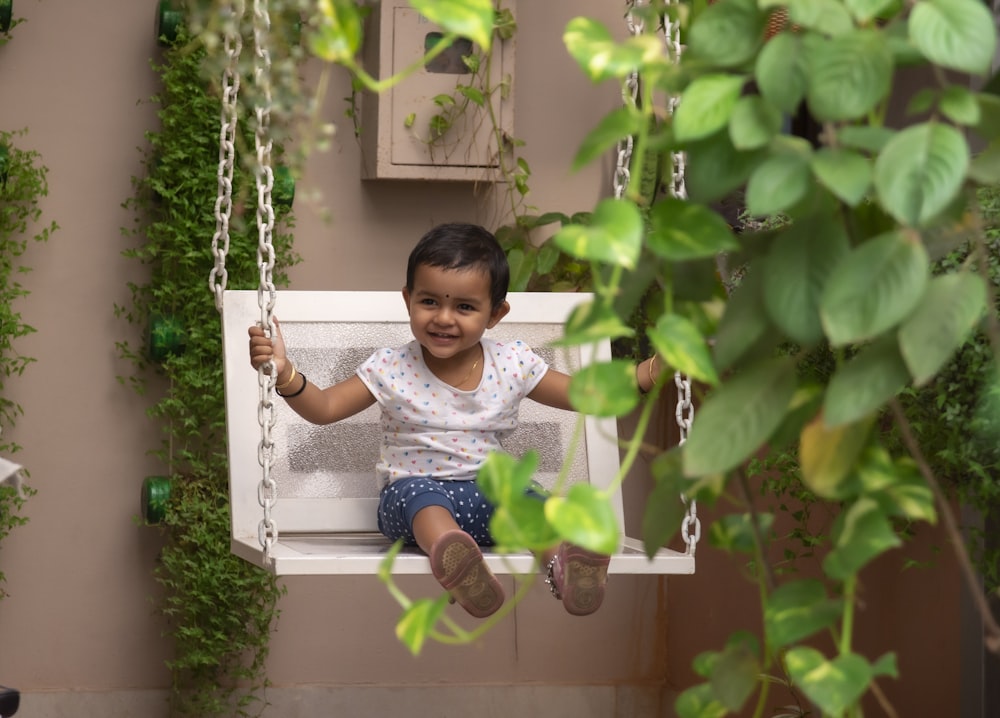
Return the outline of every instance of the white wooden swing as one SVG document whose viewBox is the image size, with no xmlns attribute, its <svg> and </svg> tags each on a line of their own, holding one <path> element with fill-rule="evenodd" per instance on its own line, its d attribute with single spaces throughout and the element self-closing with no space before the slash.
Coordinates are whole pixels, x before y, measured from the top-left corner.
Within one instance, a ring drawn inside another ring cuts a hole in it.
<svg viewBox="0 0 1000 718">
<path fill-rule="evenodd" d="M 271 277 L 273 265 L 270 144 L 267 134 L 269 97 L 266 0 L 254 0 L 255 79 L 263 102 L 256 112 L 258 264 L 261 278 L 257 291 L 226 291 L 225 257 L 228 252 L 240 38 L 226 37 L 227 68 L 224 74 L 216 232 L 212 244 L 216 262 L 208 281 L 223 319 L 224 364 L 232 521 L 232 552 L 279 575 L 373 574 L 378 571 L 391 545 L 376 529 L 377 489 L 373 474 L 380 436 L 377 406 L 332 427 L 317 427 L 303 421 L 275 397 L 273 378 L 262 369 L 255 378 L 247 355 L 247 327 L 256 322 L 272 330 L 277 297 Z M 401 345 L 411 340 L 405 307 L 400 292 L 320 292 L 282 291 L 280 302 L 281 329 L 301 371 L 320 387 L 347 377 L 377 347 Z M 551 486 L 565 459 L 571 460 L 569 479 L 607 488 L 619 471 L 616 421 L 586 417 L 582 440 L 571 457 L 566 456 L 579 416 L 526 401 L 521 410 L 521 427 L 504 447 L 515 455 L 533 447 L 540 455 L 538 482 Z M 592 361 L 610 358 L 610 343 L 567 351 L 547 348 L 559 335 L 572 308 L 590 297 L 583 294 L 511 293 L 511 312 L 489 335 L 500 339 L 514 337 L 526 341 L 555 367 L 568 373 Z M 650 560 L 638 539 L 624 537 L 610 564 L 610 573 L 689 574 L 695 571 L 695 549 L 701 531 L 693 501 L 682 528 L 686 551 L 662 549 Z M 537 570 L 534 556 L 485 550 L 486 559 L 494 572 L 521 574 Z M 418 549 L 404 549 L 392 565 L 394 573 L 429 573 L 429 561 Z M 678 421 L 683 441 L 691 421 L 690 382 L 678 375 Z M 619 197 L 627 185 L 631 144 L 621 145 L 614 188 Z M 610 498 L 624 536 L 624 516 L 620 489 Z M 678 162 L 673 186 L 683 194 L 682 165 Z M 676 43 L 676 29 L 668 26 L 667 37 Z M 633 76 L 629 84 L 634 99 L 638 80 Z M 641 33 L 629 13 L 629 29 Z"/>
</svg>

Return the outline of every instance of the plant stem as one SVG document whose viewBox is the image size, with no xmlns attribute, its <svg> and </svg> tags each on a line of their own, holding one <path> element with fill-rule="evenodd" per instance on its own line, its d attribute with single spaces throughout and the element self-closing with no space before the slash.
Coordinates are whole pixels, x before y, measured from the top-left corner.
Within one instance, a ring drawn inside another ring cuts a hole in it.
<svg viewBox="0 0 1000 718">
<path fill-rule="evenodd" d="M 841 656 L 849 654 L 852 648 L 852 640 L 855 609 L 855 602 L 857 586 L 857 574 L 852 574 L 844 580 L 844 610 L 841 633 L 839 643 L 839 652 Z"/>
<path fill-rule="evenodd" d="M 902 439 L 935 497 L 939 506 L 945 529 L 959 564 L 963 578 L 983 622 L 985 635 L 984 640 L 986 647 L 992 652 L 1000 655 L 1000 628 L 983 593 L 965 545 L 963 537 L 952 512 L 951 507 L 913 434 L 909 423 L 897 399 L 890 401 L 890 407 L 900 429 Z"/>
</svg>

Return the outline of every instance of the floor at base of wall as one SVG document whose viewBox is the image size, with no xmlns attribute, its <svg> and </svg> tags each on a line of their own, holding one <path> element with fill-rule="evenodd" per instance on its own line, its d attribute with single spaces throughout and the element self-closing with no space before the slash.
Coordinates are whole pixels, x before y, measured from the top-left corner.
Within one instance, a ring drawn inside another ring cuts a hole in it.
<svg viewBox="0 0 1000 718">
<path fill-rule="evenodd" d="M 465 718 L 472 713 L 481 718 L 508 718 L 512 716 L 554 718 L 666 718 L 674 715 L 672 707 L 674 697 L 653 686 L 552 686 L 491 685 L 487 686 L 302 686 L 269 688 L 266 696 L 269 704 L 260 715 L 265 718 L 371 718 L 408 713 L 416 718 Z M 100 692 L 68 691 L 22 692 L 19 710 L 15 718 L 64 718 L 71 715 L 75 718 L 168 718 L 165 690 Z"/>
</svg>

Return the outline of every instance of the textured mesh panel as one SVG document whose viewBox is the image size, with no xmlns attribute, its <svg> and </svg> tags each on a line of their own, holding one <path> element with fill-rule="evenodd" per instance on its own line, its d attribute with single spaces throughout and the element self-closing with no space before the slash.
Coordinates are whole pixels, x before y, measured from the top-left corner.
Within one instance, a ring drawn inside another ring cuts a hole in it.
<svg viewBox="0 0 1000 718">
<path fill-rule="evenodd" d="M 289 498 L 370 498 L 378 495 L 374 472 L 380 439 L 379 410 L 374 406 L 355 416 L 331 426 L 315 426 L 301 419 L 282 402 L 277 402 L 278 443 L 272 475 L 278 484 L 280 497 Z M 314 384 L 323 387 L 351 376 L 359 365 L 378 348 L 401 346 L 413 340 L 407 323 L 328 323 L 282 322 L 282 332 L 296 365 Z M 542 455 L 536 480 L 550 488 L 557 478 L 561 461 L 571 446 L 578 419 L 574 414 L 527 401 L 521 404 L 519 428 L 505 440 L 505 449 L 518 457 L 534 447 Z M 545 346 L 561 336 L 562 326 L 507 323 L 502 322 L 487 335 L 500 340 L 517 338 L 527 343 L 554 368 L 571 374 L 579 365 L 578 352 Z M 582 440 L 574 452 L 568 476 L 569 482 L 586 481 L 586 448 Z"/>
</svg>

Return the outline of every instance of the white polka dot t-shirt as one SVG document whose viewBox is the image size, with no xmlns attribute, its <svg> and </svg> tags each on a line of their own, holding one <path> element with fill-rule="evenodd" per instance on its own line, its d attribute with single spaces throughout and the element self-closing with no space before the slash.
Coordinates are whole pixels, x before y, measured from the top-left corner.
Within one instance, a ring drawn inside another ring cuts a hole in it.
<svg viewBox="0 0 1000 718">
<path fill-rule="evenodd" d="M 485 337 L 482 341 L 484 353 L 483 376 L 478 388 L 468 391 L 459 390 L 439 380 L 425 365 L 420 344 L 416 340 L 401 348 L 378 350 L 358 368 L 357 374 L 370 390 L 381 408 L 383 439 L 376 474 L 380 486 L 403 477 L 424 476 L 442 480 L 472 479 L 490 451 L 499 450 L 501 439 L 516 428 L 520 401 L 530 393 L 548 370 L 547 364 L 525 344 L 519 341 L 501 343 Z"/>
</svg>

